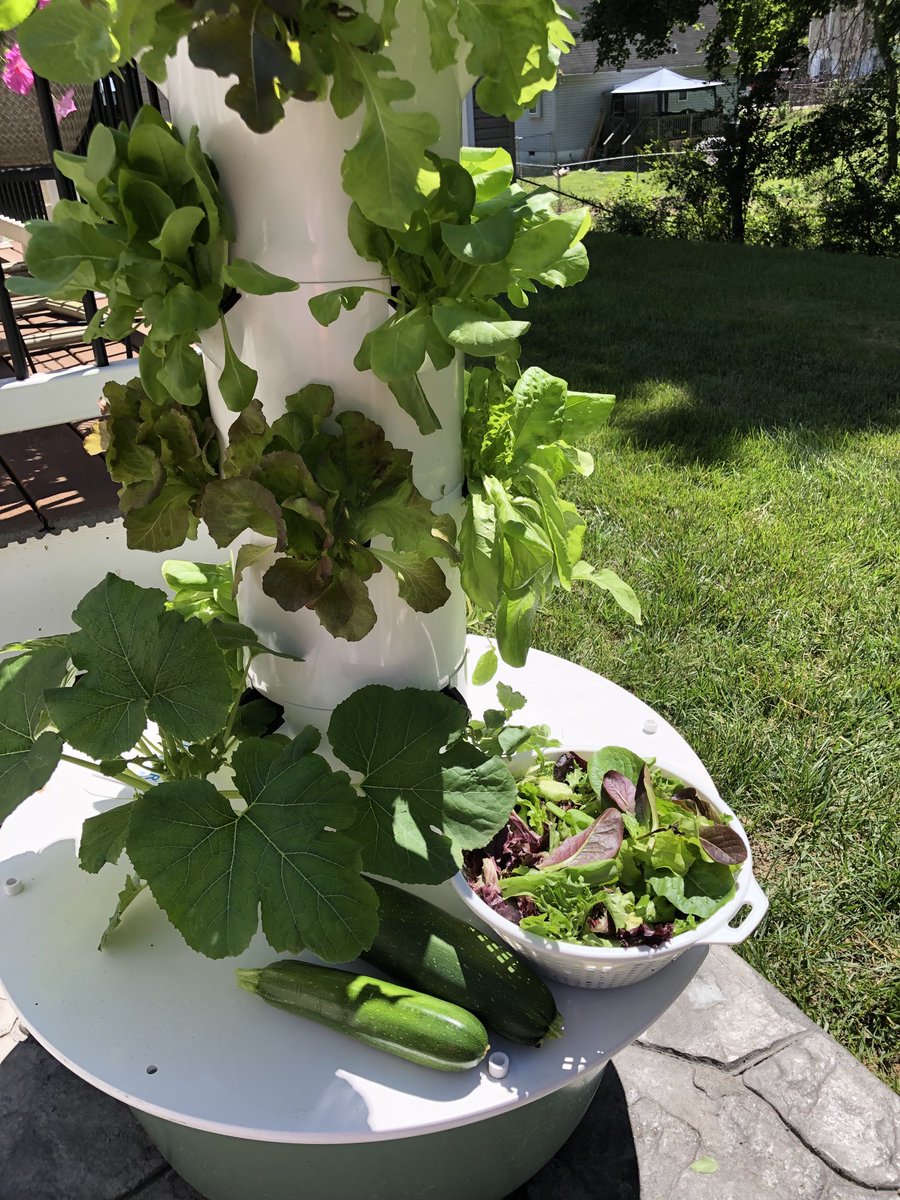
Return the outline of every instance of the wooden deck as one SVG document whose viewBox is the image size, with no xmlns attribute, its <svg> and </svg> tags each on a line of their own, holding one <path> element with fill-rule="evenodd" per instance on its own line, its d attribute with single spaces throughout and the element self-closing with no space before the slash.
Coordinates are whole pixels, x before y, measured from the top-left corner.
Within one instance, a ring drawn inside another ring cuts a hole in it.
<svg viewBox="0 0 900 1200">
<path fill-rule="evenodd" d="M 89 456 L 81 445 L 89 427 L 75 424 L 53 426 L 0 436 L 0 546 L 43 534 L 114 519 L 118 515 L 117 488 L 108 477 L 102 459 Z M 73 331 L 72 313 L 44 310 L 20 315 L 19 328 L 34 346 L 53 341 L 65 330 Z M 74 344 L 60 347 L 36 348 L 30 354 L 34 370 L 41 373 L 94 364 L 91 345 Z M 0 383 L 15 376 L 8 357 L 0 353 Z M 109 361 L 126 358 L 126 348 L 119 343 L 108 346 Z M 15 252 L 4 246 L 3 259 L 14 262 Z"/>
</svg>

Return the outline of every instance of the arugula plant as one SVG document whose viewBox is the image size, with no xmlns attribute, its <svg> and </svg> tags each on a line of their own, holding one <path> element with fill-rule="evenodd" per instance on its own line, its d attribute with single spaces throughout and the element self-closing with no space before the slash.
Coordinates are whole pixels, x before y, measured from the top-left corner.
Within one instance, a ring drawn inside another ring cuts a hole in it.
<svg viewBox="0 0 900 1200">
<path fill-rule="evenodd" d="M 424 435 L 439 427 L 417 376 L 427 358 L 438 371 L 449 366 L 459 350 L 473 357 L 491 359 L 511 379 L 518 375 L 519 337 L 527 331 L 530 323 L 513 319 L 496 298 L 504 295 L 513 306 L 524 309 L 537 286 L 564 287 L 582 280 L 590 264 L 582 241 L 591 224 L 587 208 L 559 215 L 553 210 L 554 198 L 550 192 L 527 190 L 515 182 L 512 160 L 504 150 L 462 149 L 460 163 L 428 154 L 430 170 L 419 175 L 424 201 L 405 230 L 390 230 L 368 219 L 358 205 L 352 206 L 348 226 L 350 240 L 361 257 L 377 264 L 393 281 L 390 316 L 366 335 L 354 361 L 359 370 L 371 369 L 389 387 Z M 382 294 L 372 287 L 350 286 L 324 292 L 310 301 L 310 309 L 321 325 L 330 325 L 343 310 L 353 310 L 367 293 Z"/>
<path fill-rule="evenodd" d="M 247 703 L 246 672 L 252 657 L 269 651 L 228 611 L 227 572 L 188 564 L 168 564 L 178 586 L 174 600 L 110 574 L 80 602 L 73 615 L 77 631 L 7 648 L 21 652 L 0 664 L 0 821 L 47 782 L 60 760 L 100 773 L 134 793 L 120 805 L 86 820 L 78 860 L 92 874 L 128 856 L 129 871 L 104 940 L 115 929 L 127 907 L 146 887 L 191 948 L 216 959 L 244 951 L 260 925 L 273 950 L 297 952 L 307 947 L 326 961 L 347 961 L 369 946 L 377 929 L 377 897 L 362 875 L 365 870 L 403 882 L 438 883 L 458 870 L 464 851 L 487 842 L 506 820 L 515 797 L 515 784 L 504 762 L 459 739 L 468 715 L 463 707 L 440 693 L 369 686 L 353 694 L 334 711 L 328 733 L 332 751 L 360 779 L 356 784 L 316 753 L 320 734 L 308 727 L 294 737 L 270 732 L 278 707 L 257 694 Z"/>
<path fill-rule="evenodd" d="M 609 746 L 595 752 L 589 762 L 570 751 L 551 762 L 542 755 L 518 783 L 518 798 L 506 827 L 483 850 L 467 853 L 465 872 L 473 889 L 493 908 L 528 931 L 556 939 L 606 947 L 660 945 L 713 915 L 734 895 L 736 870 L 748 857 L 747 845 L 725 819 L 695 791 L 624 747 Z"/>
<path fill-rule="evenodd" d="M 611 396 L 569 391 L 566 382 L 532 366 L 511 387 L 500 373 L 478 366 L 467 375 L 463 444 L 468 493 L 460 537 L 462 583 L 475 609 L 496 615 L 496 637 L 502 659 L 514 666 L 523 665 L 530 645 L 534 616 L 556 586 L 568 591 L 575 582 L 588 582 L 606 591 L 639 624 L 641 607 L 632 589 L 612 570 L 597 570 L 581 558 L 586 524 L 574 505 L 559 494 L 559 485 L 569 474 L 591 475 L 594 463 L 591 455 L 571 445 L 599 428 L 607 420 L 614 402 Z"/>
<path fill-rule="evenodd" d="M 362 135 L 345 156 L 342 174 L 345 188 L 370 219 L 393 228 L 403 228 L 419 205 L 418 174 L 426 166 L 425 151 L 438 139 L 438 121 L 427 111 L 409 112 L 408 102 L 415 94 L 413 85 L 399 75 L 386 47 L 408 9 L 396 0 L 385 0 L 375 20 L 368 0 L 196 0 L 188 5 L 177 0 L 91 0 L 54 0 L 51 12 L 36 8 L 37 0 L 11 0 L 1 27 L 22 23 L 17 33 L 24 57 L 36 72 L 56 82 L 80 83 L 96 81 L 136 57 L 150 78 L 163 83 L 166 59 L 185 37 L 193 64 L 236 79 L 225 100 L 255 132 L 267 132 L 283 117 L 286 100 L 320 101 L 328 98 L 337 117 L 345 118 L 363 108 Z M 552 88 L 561 54 L 574 43 L 556 0 L 519 0 L 514 4 L 487 4 L 482 0 L 424 0 L 432 64 L 436 73 L 460 63 L 479 81 L 477 99 L 483 110 L 516 119 L 541 91 Z"/>
<path fill-rule="evenodd" d="M 194 347 L 200 332 L 219 324 L 224 338 L 225 366 L 218 384 L 227 407 L 238 412 L 252 399 L 258 375 L 235 356 L 222 310 L 240 291 L 263 295 L 297 289 L 297 284 L 243 259 L 228 262 L 229 244 L 235 239 L 233 221 L 210 161 L 202 152 L 195 127 L 185 144 L 154 108 L 142 107 L 129 131 L 98 125 L 92 132 L 86 157 L 57 152 L 54 159 L 62 173 L 74 183 L 84 203 L 62 200 L 55 205 L 51 221 L 29 221 L 25 261 L 33 278 L 10 279 L 9 291 L 79 301 L 88 289 L 101 293 L 107 298 L 85 330 L 85 341 L 98 337 L 119 341 L 144 321 L 148 330 L 139 355 L 141 381 L 153 404 L 168 406 L 173 400 L 184 409 L 204 403 L 203 364 Z"/>
</svg>

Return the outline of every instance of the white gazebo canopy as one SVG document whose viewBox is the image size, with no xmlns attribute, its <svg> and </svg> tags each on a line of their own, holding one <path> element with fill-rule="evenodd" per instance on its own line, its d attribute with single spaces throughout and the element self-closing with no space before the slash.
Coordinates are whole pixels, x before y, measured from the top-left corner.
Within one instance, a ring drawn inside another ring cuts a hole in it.
<svg viewBox="0 0 900 1200">
<path fill-rule="evenodd" d="M 666 68 L 662 68 L 640 78 L 621 85 L 612 90 L 611 95 L 647 94 L 706 89 L 723 85 L 721 81 L 706 81 L 689 78 Z"/>
</svg>

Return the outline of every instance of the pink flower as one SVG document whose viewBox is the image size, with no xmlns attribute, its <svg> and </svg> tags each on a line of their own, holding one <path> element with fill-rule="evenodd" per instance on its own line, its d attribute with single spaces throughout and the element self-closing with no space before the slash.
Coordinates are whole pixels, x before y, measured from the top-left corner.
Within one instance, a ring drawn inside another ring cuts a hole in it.
<svg viewBox="0 0 900 1200">
<path fill-rule="evenodd" d="M 28 95 L 34 86 L 34 78 L 32 70 L 22 56 L 18 43 L 14 43 L 6 51 L 2 76 L 2 80 L 8 89 L 20 95 Z"/>
<path fill-rule="evenodd" d="M 76 105 L 74 101 L 74 87 L 70 87 L 54 102 L 55 114 L 58 121 L 62 120 L 76 111 Z"/>
</svg>

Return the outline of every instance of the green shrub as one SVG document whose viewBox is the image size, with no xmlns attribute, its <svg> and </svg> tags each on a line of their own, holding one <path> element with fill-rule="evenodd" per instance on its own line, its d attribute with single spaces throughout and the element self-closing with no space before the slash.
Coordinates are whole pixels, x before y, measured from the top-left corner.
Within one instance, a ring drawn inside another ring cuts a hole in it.
<svg viewBox="0 0 900 1200">
<path fill-rule="evenodd" d="M 759 191 L 749 207 L 746 230 L 746 242 L 759 245 L 790 247 L 801 249 L 813 248 L 819 245 L 822 231 L 822 221 L 819 203 L 815 195 L 798 180 L 778 180 L 767 184 Z"/>
<path fill-rule="evenodd" d="M 649 196 L 638 188 L 631 180 L 626 180 L 618 192 L 611 197 L 598 211 L 594 224 L 595 229 L 603 232 L 634 236 L 655 237 L 666 236 L 665 214 L 658 198 Z"/>
</svg>

